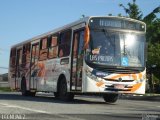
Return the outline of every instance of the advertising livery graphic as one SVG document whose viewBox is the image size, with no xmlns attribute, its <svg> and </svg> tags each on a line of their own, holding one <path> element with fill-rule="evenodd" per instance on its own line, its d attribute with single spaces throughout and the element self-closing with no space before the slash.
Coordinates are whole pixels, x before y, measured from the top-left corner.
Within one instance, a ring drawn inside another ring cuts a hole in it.
<svg viewBox="0 0 160 120">
<path fill-rule="evenodd" d="M 109 16 L 111 17 L 86 17 L 60 28 L 54 30 L 24 42 L 14 45 L 11 49 L 9 73 L 9 79 L 11 88 L 22 92 L 22 95 L 34 95 L 38 92 L 52 92 L 57 97 L 64 100 L 72 100 L 75 94 L 101 94 L 106 102 L 115 102 L 118 98 L 118 93 L 144 94 L 146 81 L 145 52 L 146 41 L 145 37 L 146 27 L 145 23 L 129 18 Z"/>
</svg>

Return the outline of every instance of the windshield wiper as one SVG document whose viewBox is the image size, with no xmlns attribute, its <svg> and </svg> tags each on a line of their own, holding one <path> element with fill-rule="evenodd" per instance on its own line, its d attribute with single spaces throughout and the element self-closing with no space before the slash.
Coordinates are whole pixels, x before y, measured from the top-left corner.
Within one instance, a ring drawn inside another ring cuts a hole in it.
<svg viewBox="0 0 160 120">
<path fill-rule="evenodd" d="M 112 41 L 111 37 L 109 33 L 106 29 L 102 29 L 102 31 L 104 34 L 106 38 L 106 40 L 107 38 L 113 47 L 114 45 L 112 42 Z M 108 38 L 109 36 L 109 40 Z"/>
<path fill-rule="evenodd" d="M 124 42 L 126 42 L 123 34 L 119 34 L 120 43 L 120 45 L 122 40 L 123 42 L 123 54 L 122 52 L 123 56 L 127 56 L 127 54 L 126 49 L 127 51 L 126 47 L 126 43 Z"/>
<path fill-rule="evenodd" d="M 124 44 L 123 48 L 124 46 L 124 51 L 123 55 L 126 56 L 127 56 L 126 47 L 126 45 L 125 40 L 123 35 Z"/>
<path fill-rule="evenodd" d="M 114 49 L 114 56 L 115 54 L 115 50 L 116 52 L 115 47 L 115 43 L 114 45 L 115 41 L 115 35 L 114 38 L 114 44 L 113 42 L 109 32 L 105 29 L 102 29 L 102 31 L 104 34 L 107 40 L 110 40 L 109 41 L 111 45 Z M 110 39 L 108 39 L 108 38 L 109 38 Z"/>
</svg>

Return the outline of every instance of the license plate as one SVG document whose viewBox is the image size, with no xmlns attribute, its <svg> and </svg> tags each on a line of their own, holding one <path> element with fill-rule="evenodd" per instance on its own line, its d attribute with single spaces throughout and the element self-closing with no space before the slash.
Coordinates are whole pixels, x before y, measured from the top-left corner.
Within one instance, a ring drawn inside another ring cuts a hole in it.
<svg viewBox="0 0 160 120">
<path fill-rule="evenodd" d="M 115 87 L 113 88 L 118 89 L 124 89 L 124 85 L 118 84 L 117 84 L 113 86 Z"/>
</svg>

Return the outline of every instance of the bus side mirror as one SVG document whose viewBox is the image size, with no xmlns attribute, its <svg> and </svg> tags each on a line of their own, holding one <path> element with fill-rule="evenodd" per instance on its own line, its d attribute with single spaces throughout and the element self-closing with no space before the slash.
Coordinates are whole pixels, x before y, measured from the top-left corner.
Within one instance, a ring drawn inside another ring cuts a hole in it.
<svg viewBox="0 0 160 120">
<path fill-rule="evenodd" d="M 84 32 L 84 49 L 87 49 L 88 47 L 89 42 L 90 38 L 90 31 L 88 25 L 86 25 Z"/>
</svg>

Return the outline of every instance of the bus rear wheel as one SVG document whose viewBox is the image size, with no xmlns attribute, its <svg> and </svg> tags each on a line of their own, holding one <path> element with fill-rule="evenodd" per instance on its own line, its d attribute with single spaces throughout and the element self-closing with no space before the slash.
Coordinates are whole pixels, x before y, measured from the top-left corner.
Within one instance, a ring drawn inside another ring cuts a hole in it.
<svg viewBox="0 0 160 120">
<path fill-rule="evenodd" d="M 22 78 L 21 83 L 21 92 L 23 96 L 28 96 L 29 94 L 29 93 L 26 88 L 26 82 L 25 78 Z"/>
<path fill-rule="evenodd" d="M 36 92 L 32 92 L 28 91 L 26 86 L 26 82 L 25 78 L 22 78 L 21 83 L 21 92 L 23 96 L 35 96 Z"/>
<path fill-rule="evenodd" d="M 28 91 L 29 96 L 30 96 L 34 97 L 36 94 L 36 92 L 32 92 Z"/>
<path fill-rule="evenodd" d="M 103 98 L 106 103 L 115 103 L 118 99 L 118 94 L 105 94 L 104 93 Z"/>
<path fill-rule="evenodd" d="M 70 93 L 67 92 L 67 83 L 65 78 L 62 78 L 60 81 L 58 93 L 59 93 L 59 96 L 58 96 L 60 100 L 66 101 L 70 101 L 74 99 L 74 94 Z"/>
<path fill-rule="evenodd" d="M 58 92 L 54 92 L 54 95 L 56 99 L 59 98 L 59 93 Z"/>
</svg>

